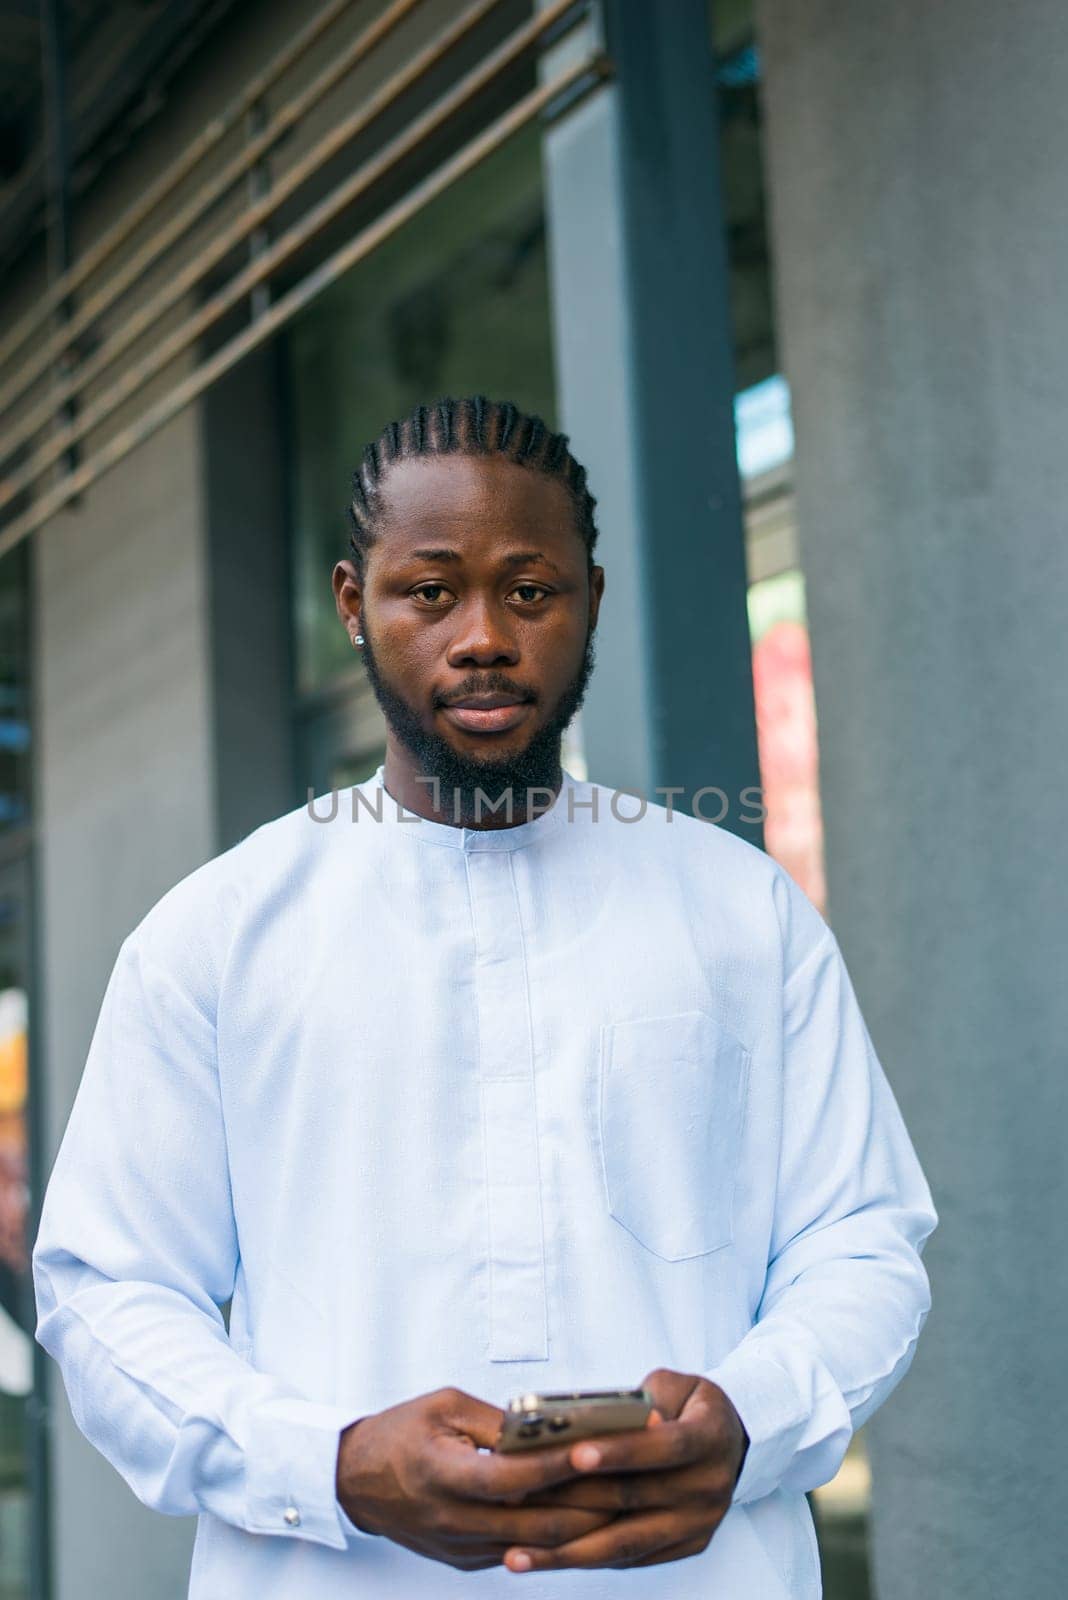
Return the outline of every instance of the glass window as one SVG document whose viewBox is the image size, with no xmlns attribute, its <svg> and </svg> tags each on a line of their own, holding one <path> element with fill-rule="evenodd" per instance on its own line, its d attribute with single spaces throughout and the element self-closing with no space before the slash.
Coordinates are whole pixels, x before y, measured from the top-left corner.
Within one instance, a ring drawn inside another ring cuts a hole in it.
<svg viewBox="0 0 1068 1600">
<path fill-rule="evenodd" d="M 765 842 L 767 850 L 781 863 L 821 911 L 826 905 L 818 776 L 817 724 L 802 573 L 796 567 L 750 585 L 748 596 L 760 768 L 765 810 Z"/>
<path fill-rule="evenodd" d="M 0 561 L 0 1600 L 24 1600 L 31 1592 L 32 1552 L 41 1530 L 33 1522 L 43 1514 L 34 1503 L 35 1455 L 42 1442 L 35 1420 L 41 1408 L 33 1407 L 35 1366 L 34 1311 L 29 1257 L 30 1145 L 29 1010 L 30 888 L 29 853 L 30 789 L 29 656 L 27 636 L 29 545 L 24 541 Z"/>
<path fill-rule="evenodd" d="M 352 667 L 353 650 L 336 616 L 330 582 L 333 565 L 348 553 L 344 506 L 360 450 L 384 425 L 421 402 L 479 392 L 513 401 L 556 425 L 539 133 L 534 128 L 518 135 L 431 204 L 316 302 L 295 322 L 287 337 L 291 439 L 297 693 L 308 694 Z"/>
<path fill-rule="evenodd" d="M 778 372 L 763 156 L 763 132 L 760 99 L 760 65 L 752 0 L 710 0 L 710 21 L 716 64 L 716 86 L 720 117 L 721 177 L 728 250 L 729 288 L 737 388 L 748 389 Z"/>
<path fill-rule="evenodd" d="M 518 134 L 440 196 L 308 308 L 285 336 L 285 359 L 291 450 L 292 579 L 297 713 L 297 799 L 356 783 L 372 773 L 385 753 L 385 724 L 336 612 L 331 586 L 332 567 L 349 553 L 345 509 L 351 477 L 364 444 L 418 403 L 477 393 L 510 400 L 557 425 L 540 143 L 537 127 Z M 580 763 L 576 730 L 565 744 L 565 763 Z"/>
<path fill-rule="evenodd" d="M 30 749 L 27 620 L 27 545 L 25 541 L 0 560 L 0 831 L 25 826 L 29 820 L 29 769 Z"/>
<path fill-rule="evenodd" d="M 33 1346 L 28 1319 L 29 1267 L 27 1236 L 28 1171 L 27 1128 L 28 1073 L 27 994 L 22 982 L 21 946 L 25 936 L 23 895 L 6 881 L 11 868 L 0 868 L 0 1600 L 19 1600 L 28 1593 L 29 1539 L 29 1435 L 26 1402 L 33 1389 Z"/>
</svg>

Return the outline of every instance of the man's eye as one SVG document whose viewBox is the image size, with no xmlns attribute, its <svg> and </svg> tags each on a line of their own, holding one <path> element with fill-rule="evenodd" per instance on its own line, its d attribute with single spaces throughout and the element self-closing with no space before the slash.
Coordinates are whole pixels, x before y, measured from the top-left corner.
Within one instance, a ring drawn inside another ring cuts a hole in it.
<svg viewBox="0 0 1068 1600">
<path fill-rule="evenodd" d="M 417 595 L 427 598 L 429 604 L 436 604 L 435 594 L 440 593 L 445 593 L 445 586 L 440 584 L 429 583 L 420 586 L 411 592 Z M 428 591 L 434 591 L 434 594 L 428 594 Z"/>
<path fill-rule="evenodd" d="M 513 593 L 522 594 L 526 603 L 546 598 L 549 592 L 539 586 L 530 584 L 517 585 Z"/>
</svg>

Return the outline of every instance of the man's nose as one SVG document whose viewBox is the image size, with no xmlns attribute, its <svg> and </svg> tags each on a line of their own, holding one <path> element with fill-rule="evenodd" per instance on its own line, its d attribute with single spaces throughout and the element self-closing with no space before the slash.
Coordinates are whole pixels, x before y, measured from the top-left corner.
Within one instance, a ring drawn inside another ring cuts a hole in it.
<svg viewBox="0 0 1068 1600">
<path fill-rule="evenodd" d="M 518 645 L 508 617 L 502 613 L 499 607 L 488 600 L 471 599 L 456 609 L 453 614 L 460 623 L 450 642 L 446 658 L 451 666 L 460 667 L 466 664 L 485 666 L 500 662 L 515 663 L 519 657 Z"/>
</svg>

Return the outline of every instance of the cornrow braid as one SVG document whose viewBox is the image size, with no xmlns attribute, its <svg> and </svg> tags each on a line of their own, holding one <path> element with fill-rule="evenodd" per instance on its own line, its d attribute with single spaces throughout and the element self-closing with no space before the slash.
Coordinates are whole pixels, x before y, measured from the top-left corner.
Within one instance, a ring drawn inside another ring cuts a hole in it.
<svg viewBox="0 0 1068 1600">
<path fill-rule="evenodd" d="M 376 539 L 382 480 L 393 461 L 451 453 L 498 455 L 564 483 L 575 510 L 577 529 L 586 547 L 588 564 L 591 569 L 598 532 L 594 515 L 596 500 L 588 490 L 586 470 L 571 456 L 568 435 L 551 431 L 539 416 L 521 412 L 513 403 L 493 401 L 479 395 L 463 399 L 441 398 L 433 406 L 418 405 L 408 416 L 388 424 L 375 440 L 366 445 L 352 480 L 352 496 L 347 511 L 350 552 L 358 573 L 363 577 L 365 560 Z"/>
</svg>

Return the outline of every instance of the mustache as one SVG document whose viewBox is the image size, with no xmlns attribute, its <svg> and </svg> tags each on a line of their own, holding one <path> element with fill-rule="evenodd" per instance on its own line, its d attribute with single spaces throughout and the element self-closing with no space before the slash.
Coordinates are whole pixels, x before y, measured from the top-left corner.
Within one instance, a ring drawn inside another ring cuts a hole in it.
<svg viewBox="0 0 1068 1600">
<path fill-rule="evenodd" d="M 517 698 L 524 701 L 536 701 L 538 695 L 531 687 L 505 678 L 497 674 L 475 680 L 466 680 L 462 685 L 445 696 L 439 695 L 434 698 L 435 707 L 447 706 L 470 697 L 499 694 Z"/>
</svg>

